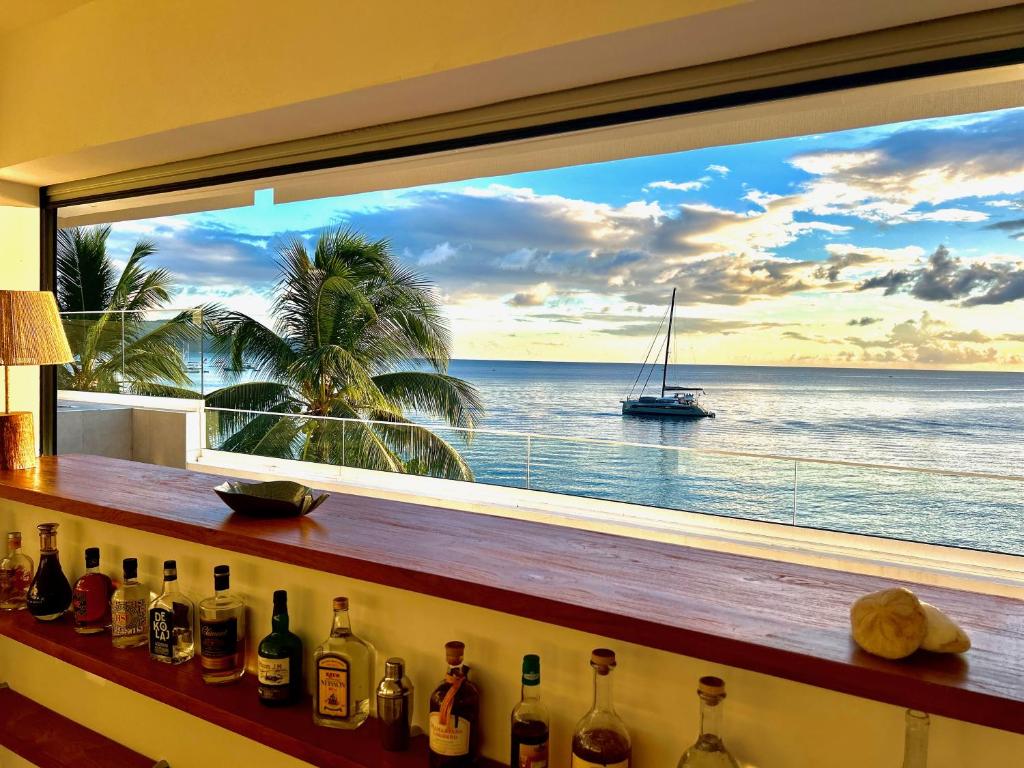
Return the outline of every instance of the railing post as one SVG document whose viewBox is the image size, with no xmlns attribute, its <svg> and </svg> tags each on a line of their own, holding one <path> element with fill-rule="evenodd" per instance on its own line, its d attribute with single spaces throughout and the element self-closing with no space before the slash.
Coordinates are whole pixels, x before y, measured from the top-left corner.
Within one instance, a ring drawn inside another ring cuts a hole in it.
<svg viewBox="0 0 1024 768">
<path fill-rule="evenodd" d="M 797 500 L 798 478 L 798 461 L 793 461 L 793 477 L 792 500 L 792 525 L 797 526 Z"/>
<path fill-rule="evenodd" d="M 527 435 L 526 450 L 526 488 L 531 489 L 531 448 L 532 440 L 530 435 Z"/>
<path fill-rule="evenodd" d="M 121 385 L 122 387 L 125 379 L 125 311 L 121 310 L 121 321 L 120 325 L 121 335 Z"/>
<path fill-rule="evenodd" d="M 200 345 L 200 395 L 205 397 L 205 331 L 203 321 L 202 309 L 200 306 L 199 311 L 199 323 Z"/>
<path fill-rule="evenodd" d="M 341 456 L 341 466 L 347 466 L 346 443 L 346 429 L 347 419 L 343 419 L 341 423 L 341 445 L 342 449 Z"/>
</svg>

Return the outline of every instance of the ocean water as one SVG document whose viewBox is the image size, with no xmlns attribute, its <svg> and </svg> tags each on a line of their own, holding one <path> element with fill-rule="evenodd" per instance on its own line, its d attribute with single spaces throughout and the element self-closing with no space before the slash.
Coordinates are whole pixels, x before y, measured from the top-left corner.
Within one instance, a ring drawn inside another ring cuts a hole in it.
<svg viewBox="0 0 1024 768">
<path fill-rule="evenodd" d="M 468 445 L 457 432 L 436 426 L 465 456 L 479 482 L 833 530 L 1024 554 L 1024 483 L 1004 476 L 1024 476 L 1024 373 L 1004 373 L 727 366 L 670 366 L 669 383 L 706 388 L 705 405 L 716 412 L 716 419 L 689 420 L 623 417 L 620 402 L 637 376 L 639 365 L 621 364 L 455 360 L 448 371 L 478 386 L 486 409 L 482 428 L 531 433 L 533 438 L 476 433 Z M 908 467 L 916 471 L 815 463 L 803 459 Z M 564 438 L 589 438 L 654 446 L 642 447 L 581 442 Z M 708 449 L 760 454 L 758 458 L 714 455 Z M 654 370 L 647 394 L 657 394 L 661 369 Z M 984 473 L 997 477 L 960 477 L 959 472 Z M 207 374 L 207 389 L 216 382 L 216 374 Z"/>
</svg>

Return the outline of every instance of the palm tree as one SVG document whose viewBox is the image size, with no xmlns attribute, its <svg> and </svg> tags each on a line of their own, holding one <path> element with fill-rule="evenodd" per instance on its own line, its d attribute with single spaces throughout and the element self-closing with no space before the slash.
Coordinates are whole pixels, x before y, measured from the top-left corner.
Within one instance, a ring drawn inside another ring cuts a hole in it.
<svg viewBox="0 0 1024 768">
<path fill-rule="evenodd" d="M 171 275 L 164 269 L 146 269 L 143 261 L 157 250 L 150 240 L 138 240 L 121 274 L 105 250 L 111 226 L 60 229 L 57 234 L 57 300 L 62 311 L 82 314 L 64 315 L 64 325 L 75 360 L 58 370 L 58 386 L 62 389 L 196 398 L 201 396 L 192 389 L 181 350 L 185 346 L 198 340 L 201 330 L 192 311 L 180 313 L 169 321 L 157 322 L 145 320 L 146 312 L 164 307 L 170 300 Z"/>
<path fill-rule="evenodd" d="M 275 320 L 273 329 L 240 313 L 227 313 L 222 328 L 232 371 L 239 372 L 246 364 L 256 369 L 259 380 L 236 383 L 207 395 L 209 407 L 246 410 L 251 413 L 212 412 L 208 428 L 223 450 L 389 471 L 471 480 L 473 475 L 466 461 L 450 443 L 407 417 L 408 410 L 470 430 L 483 412 L 477 391 L 471 384 L 446 373 L 450 355 L 450 335 L 431 284 L 396 261 L 386 240 L 373 241 L 355 232 L 336 229 L 322 232 L 311 256 L 302 238 L 284 243 L 278 250 L 281 273 L 272 310 Z"/>
</svg>

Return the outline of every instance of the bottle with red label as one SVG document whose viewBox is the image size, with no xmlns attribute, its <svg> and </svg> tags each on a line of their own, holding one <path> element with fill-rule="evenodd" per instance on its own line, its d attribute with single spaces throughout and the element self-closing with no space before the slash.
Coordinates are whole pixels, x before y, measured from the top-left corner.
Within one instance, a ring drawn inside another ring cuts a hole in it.
<svg viewBox="0 0 1024 768">
<path fill-rule="evenodd" d="M 548 762 L 550 715 L 540 696 L 540 657 L 534 653 L 523 656 L 521 701 L 513 709 L 511 717 L 511 768 L 547 768 Z"/>
<path fill-rule="evenodd" d="M 592 707 L 578 723 L 573 735 L 571 764 L 572 768 L 631 768 L 631 739 L 624 723 L 615 711 L 612 701 L 612 674 L 617 664 L 613 650 L 599 648 L 592 651 L 591 666 L 594 671 L 594 699 Z"/>
<path fill-rule="evenodd" d="M 480 734 L 479 727 L 479 690 L 468 678 L 469 668 L 463 664 L 465 644 L 456 640 L 445 644 L 446 658 L 448 669 L 443 682 L 431 693 L 428 736 L 430 768 L 467 768 L 477 765 L 479 757 Z"/>
<path fill-rule="evenodd" d="M 7 533 L 7 548 L 6 555 L 0 562 L 0 611 L 14 611 L 26 609 L 26 597 L 34 576 L 34 564 L 32 559 L 20 551 L 22 544 L 22 535 L 20 531 L 13 531 Z"/>
<path fill-rule="evenodd" d="M 97 634 L 108 630 L 111 625 L 111 617 L 110 600 L 114 589 L 111 579 L 99 570 L 100 555 L 98 547 L 90 547 L 85 550 L 85 559 L 86 571 L 75 583 L 72 594 L 72 607 L 75 631 L 80 634 Z"/>
</svg>

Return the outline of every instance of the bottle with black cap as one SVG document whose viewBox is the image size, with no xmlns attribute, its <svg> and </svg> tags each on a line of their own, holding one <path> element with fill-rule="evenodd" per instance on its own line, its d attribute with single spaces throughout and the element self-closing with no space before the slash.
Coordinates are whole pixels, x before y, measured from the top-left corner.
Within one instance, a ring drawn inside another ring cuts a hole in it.
<svg viewBox="0 0 1024 768">
<path fill-rule="evenodd" d="M 272 632 L 260 641 L 257 651 L 258 696 L 261 703 L 268 706 L 283 706 L 297 702 L 304 692 L 302 666 L 303 651 L 301 639 L 289 630 L 289 621 L 286 590 L 276 590 L 273 597 Z"/>
<path fill-rule="evenodd" d="M 100 552 L 98 547 L 90 547 L 85 550 L 85 559 L 86 571 L 75 583 L 72 594 L 72 608 L 75 631 L 80 634 L 98 634 L 107 630 L 111 625 L 111 609 L 110 602 L 114 589 L 111 579 L 99 570 Z"/>
<path fill-rule="evenodd" d="M 214 580 L 215 594 L 200 601 L 199 608 L 200 640 L 200 657 L 203 681 L 212 684 L 223 684 L 238 681 L 245 673 L 245 641 L 246 627 L 244 602 L 230 591 L 230 573 L 228 565 L 219 565 L 214 568 Z"/>
<path fill-rule="evenodd" d="M 163 566 L 163 585 L 161 593 L 149 606 L 149 634 L 150 654 L 153 659 L 164 663 L 179 664 L 192 660 L 194 653 L 194 603 L 180 590 L 175 560 L 165 560 Z"/>
<path fill-rule="evenodd" d="M 147 609 L 149 601 L 149 589 L 138 580 L 138 564 L 136 558 L 124 558 L 123 563 L 123 581 L 116 589 L 111 599 L 111 615 L 112 641 L 115 648 L 132 648 L 144 645 L 147 641 Z"/>
</svg>

